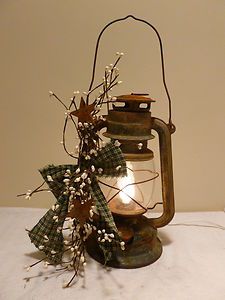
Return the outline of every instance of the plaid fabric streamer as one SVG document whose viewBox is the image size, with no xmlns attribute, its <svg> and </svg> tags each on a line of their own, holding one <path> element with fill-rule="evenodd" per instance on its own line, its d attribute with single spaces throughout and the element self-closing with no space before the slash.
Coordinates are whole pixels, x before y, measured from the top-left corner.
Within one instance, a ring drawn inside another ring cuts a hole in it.
<svg viewBox="0 0 225 300">
<path fill-rule="evenodd" d="M 113 177 L 119 177 L 126 176 L 127 172 L 126 166 L 126 162 L 123 155 L 121 150 L 119 147 L 115 146 L 113 142 L 111 142 L 106 144 L 106 145 L 102 150 L 98 152 L 98 156 L 96 158 L 94 162 L 95 167 L 98 168 L 102 168 L 103 170 L 102 176 Z"/>
<path fill-rule="evenodd" d="M 64 190 L 65 185 L 63 181 L 66 170 L 69 169 L 71 172 L 72 173 L 75 171 L 76 167 L 76 165 L 56 165 L 58 166 L 53 165 L 49 165 L 45 167 L 39 170 L 39 171 L 51 190 L 57 200 Z M 53 181 L 49 181 L 47 176 L 51 176 Z"/>
<path fill-rule="evenodd" d="M 117 228 L 114 221 L 112 214 L 108 207 L 105 197 L 100 188 L 96 177 L 92 181 L 91 190 L 92 196 L 95 200 L 95 204 L 100 218 L 98 225 L 107 232 L 114 233 L 114 240 L 110 243 L 98 243 L 103 252 L 105 260 L 105 263 L 111 259 L 112 254 L 113 250 L 117 248 L 120 241 Z M 119 147 L 115 146 L 113 141 L 105 145 L 105 147 L 102 150 L 98 152 L 98 156 L 94 162 L 95 168 L 101 168 L 103 169 L 102 173 L 97 176 L 102 177 L 121 177 L 127 175 L 126 162 L 124 158 L 121 150 Z"/>
<path fill-rule="evenodd" d="M 28 234 L 32 243 L 39 249 L 43 251 L 52 263 L 57 264 L 61 261 L 63 252 L 63 238 L 62 231 L 57 229 L 63 226 L 64 221 L 67 214 L 68 206 L 68 199 L 62 196 L 60 196 L 56 204 L 60 205 L 56 211 L 54 211 L 50 208 L 46 214 L 45 214 Z M 60 216 L 57 222 L 52 218 L 57 215 L 56 214 Z"/>
<path fill-rule="evenodd" d="M 114 239 L 109 243 L 110 242 L 103 243 L 99 243 L 99 246 L 103 252 L 105 260 L 105 263 L 110 260 L 110 259 L 112 255 L 112 251 L 117 248 L 119 243 L 120 243 L 120 238 L 118 234 L 118 231 L 111 212 L 108 207 L 107 202 L 101 190 L 97 181 L 95 178 L 92 182 L 91 189 L 91 193 L 96 202 L 95 204 L 99 215 L 98 228 L 99 229 L 105 229 L 107 233 L 113 233 L 114 235 Z"/>
<path fill-rule="evenodd" d="M 41 170 L 39 170 L 45 181 L 46 181 L 57 200 L 56 205 L 59 205 L 58 209 L 54 211 L 51 208 L 39 221 L 29 233 L 30 240 L 37 248 L 43 251 L 52 262 L 56 264 L 61 261 L 63 252 L 63 236 L 61 231 L 56 229 L 63 226 L 68 210 L 68 196 L 62 194 L 65 189 L 65 185 L 63 181 L 65 172 L 69 169 L 72 174 L 79 167 L 75 165 L 57 165 L 59 166 L 49 165 Z M 93 160 L 90 163 L 95 165 L 95 168 L 100 168 L 104 171 L 97 176 L 106 176 L 117 177 L 126 175 L 126 163 L 120 148 L 116 146 L 111 142 L 98 152 L 98 156 Z M 115 242 L 102 245 L 100 245 L 104 253 L 106 261 L 110 259 L 110 254 L 113 248 L 116 247 L 119 240 L 118 232 L 111 213 L 108 207 L 107 202 L 100 188 L 96 177 L 94 176 L 92 180 L 91 189 L 91 193 L 100 217 L 100 226 L 109 232 L 113 232 L 115 236 Z M 54 216 L 58 216 L 58 221 L 53 219 Z M 49 177 L 50 175 L 53 181 L 49 181 L 48 175 Z"/>
<path fill-rule="evenodd" d="M 64 175 L 67 169 L 70 169 L 71 172 L 74 172 L 76 165 L 60 165 L 56 166 L 52 165 L 49 165 L 39 170 L 41 174 L 51 190 L 54 195 L 57 199 L 55 205 L 59 205 L 58 209 L 54 211 L 50 208 L 45 214 L 28 234 L 32 243 L 40 250 L 42 250 L 51 261 L 56 264 L 60 262 L 62 258 L 63 246 L 63 236 L 61 231 L 57 229 L 63 226 L 68 210 L 68 197 L 62 194 L 66 185 L 63 183 Z M 55 216 L 58 216 L 58 222 L 52 218 Z M 48 176 L 51 176 L 53 181 L 48 181 Z M 54 256 L 50 251 L 55 251 L 56 253 Z M 38 247 L 42 247 L 44 246 L 43 250 Z M 48 239 L 45 238 L 47 235 Z"/>
</svg>

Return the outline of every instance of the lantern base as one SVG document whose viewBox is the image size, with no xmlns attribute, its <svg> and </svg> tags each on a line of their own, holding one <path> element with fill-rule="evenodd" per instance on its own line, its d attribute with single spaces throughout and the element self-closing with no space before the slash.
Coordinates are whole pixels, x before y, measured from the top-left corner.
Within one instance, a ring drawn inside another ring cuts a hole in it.
<svg viewBox="0 0 225 300">
<path fill-rule="evenodd" d="M 161 256 L 162 252 L 162 245 L 160 241 L 157 237 L 157 230 L 151 226 L 150 226 L 147 218 L 141 215 L 142 216 L 138 216 L 125 218 L 121 216 L 114 216 L 114 217 L 120 236 L 126 243 L 124 252 L 118 248 L 117 250 L 113 252 L 111 260 L 107 262 L 107 266 L 118 268 L 122 268 L 126 269 L 143 267 L 153 263 Z M 86 248 L 89 255 L 97 261 L 103 264 L 105 264 L 104 256 L 102 251 L 98 245 L 96 235 L 94 232 L 89 237 L 86 244 Z"/>
</svg>

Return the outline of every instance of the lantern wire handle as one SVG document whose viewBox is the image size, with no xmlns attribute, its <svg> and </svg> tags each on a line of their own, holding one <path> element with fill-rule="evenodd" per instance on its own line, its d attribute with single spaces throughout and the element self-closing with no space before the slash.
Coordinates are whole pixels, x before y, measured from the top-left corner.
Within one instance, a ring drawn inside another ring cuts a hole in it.
<svg viewBox="0 0 225 300">
<path fill-rule="evenodd" d="M 132 15 L 126 15 L 128 16 L 122 18 L 116 19 L 107 24 L 102 30 L 99 35 L 97 39 L 95 51 L 94 56 L 93 66 L 91 82 L 88 90 L 90 91 L 93 85 L 94 80 L 95 76 L 96 66 L 98 51 L 100 40 L 105 30 L 110 26 L 115 23 L 123 21 L 129 18 L 131 18 L 137 21 L 144 23 L 153 29 L 157 36 L 160 48 L 161 66 L 162 77 L 163 83 L 166 93 L 168 100 L 168 113 L 169 117 L 168 120 L 168 125 L 171 133 L 175 132 L 175 127 L 173 123 L 172 122 L 172 110 L 171 99 L 166 82 L 165 67 L 164 61 L 163 46 L 161 37 L 159 33 L 155 27 L 150 23 L 145 20 L 136 17 Z M 89 95 L 87 95 L 87 104 L 89 99 Z"/>
</svg>

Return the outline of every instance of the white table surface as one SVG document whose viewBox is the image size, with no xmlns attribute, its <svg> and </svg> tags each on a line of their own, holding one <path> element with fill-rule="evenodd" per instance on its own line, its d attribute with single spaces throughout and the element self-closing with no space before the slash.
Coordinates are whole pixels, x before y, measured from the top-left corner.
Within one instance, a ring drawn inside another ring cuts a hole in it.
<svg viewBox="0 0 225 300">
<path fill-rule="evenodd" d="M 0 251 L 1 266 L 0 279 L 0 300 L 7 300 L 36 300 L 64 299 L 93 300 L 118 300 L 122 299 L 127 300 L 178 300 L 225 300 L 225 212 L 177 213 L 171 224 L 159 230 L 159 235 L 163 244 L 163 253 L 160 259 L 152 265 L 143 268 L 130 270 L 118 269 L 105 270 L 98 263 L 91 259 L 86 266 L 85 279 L 80 277 L 74 286 L 66 289 L 62 288 L 63 280 L 70 278 L 73 273 L 59 276 L 50 269 L 44 269 L 41 265 L 33 268 L 28 272 L 24 271 L 24 266 L 35 262 L 38 256 L 36 249 L 30 242 L 24 229 L 33 227 L 46 210 L 42 209 L 20 208 L 0 208 L 0 238 L 1 242 Z M 206 227 L 192 225 L 206 225 Z M 218 225 L 223 226 L 219 229 Z"/>
</svg>

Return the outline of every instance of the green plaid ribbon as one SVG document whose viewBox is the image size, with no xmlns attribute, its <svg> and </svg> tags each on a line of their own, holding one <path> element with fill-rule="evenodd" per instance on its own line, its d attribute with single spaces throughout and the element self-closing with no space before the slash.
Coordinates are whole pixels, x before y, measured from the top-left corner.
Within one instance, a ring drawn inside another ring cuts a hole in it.
<svg viewBox="0 0 225 300">
<path fill-rule="evenodd" d="M 28 234 L 32 243 L 40 250 L 44 252 L 48 258 L 52 262 L 56 264 L 60 262 L 62 258 L 63 250 L 63 236 L 60 227 L 62 227 L 66 217 L 68 209 L 68 199 L 62 196 L 61 195 L 56 203 L 60 206 L 55 212 L 51 209 L 44 215 Z M 56 214 L 60 216 L 57 222 L 53 218 Z"/>
<path fill-rule="evenodd" d="M 68 211 L 68 201 L 69 203 L 68 195 L 64 195 L 65 185 L 63 181 L 65 172 L 69 169 L 72 175 L 78 166 L 74 165 L 57 165 L 59 166 L 50 165 L 40 170 L 39 170 L 45 181 L 46 181 L 57 200 L 56 205 L 58 205 L 57 211 L 50 209 L 39 221 L 29 233 L 30 240 L 38 249 L 42 250 L 51 261 L 56 264 L 61 262 L 63 251 L 63 236 L 60 227 L 62 228 Z M 102 173 L 97 176 L 107 176 L 115 177 L 124 176 L 127 174 L 126 163 L 120 148 L 115 146 L 113 142 L 110 142 L 98 152 L 98 156 L 89 163 L 93 164 L 97 168 L 102 168 Z M 93 200 L 94 200 L 100 219 L 100 226 L 110 232 L 113 232 L 115 236 L 115 243 L 100 245 L 104 253 L 106 260 L 110 259 L 110 251 L 117 246 L 116 244 L 119 240 L 118 232 L 112 215 L 108 207 L 106 199 L 99 186 L 98 181 L 96 176 L 94 176 L 90 188 Z M 53 181 L 47 180 L 50 175 Z M 58 217 L 57 221 L 54 217 Z"/>
<path fill-rule="evenodd" d="M 51 190 L 55 197 L 58 199 L 59 197 L 62 193 L 63 190 L 64 192 L 65 185 L 63 181 L 65 172 L 69 169 L 71 172 L 72 173 L 74 172 L 77 166 L 76 165 L 72 165 L 69 164 L 65 165 L 56 165 L 58 166 L 53 165 L 49 165 L 39 170 L 39 171 Z M 49 181 L 47 176 L 51 176 L 53 181 Z"/>
<path fill-rule="evenodd" d="M 74 165 L 60 165 L 56 166 L 50 165 L 40 170 L 39 170 L 44 179 L 53 193 L 57 200 L 55 206 L 59 208 L 55 210 L 49 209 L 47 212 L 39 221 L 28 234 L 32 243 L 39 249 L 43 251 L 46 255 L 53 263 L 57 263 L 61 261 L 62 257 L 63 247 L 63 236 L 60 227 L 62 228 L 68 211 L 68 197 L 62 194 L 65 186 L 63 182 L 64 176 L 67 169 L 74 171 L 75 167 Z M 51 176 L 53 181 L 48 181 L 48 176 Z M 58 221 L 53 219 L 55 215 L 58 216 Z"/>
<path fill-rule="evenodd" d="M 102 150 L 98 152 L 98 156 L 96 158 L 93 163 L 94 164 L 96 168 L 102 168 L 103 170 L 102 176 L 113 177 L 119 177 L 126 176 L 127 172 L 126 166 L 126 162 L 120 148 L 114 145 L 114 142 L 111 142 L 106 144 L 106 145 Z M 120 166 L 119 170 L 117 167 Z"/>
<path fill-rule="evenodd" d="M 99 246 L 103 252 L 105 260 L 105 263 L 110 260 L 113 249 L 116 249 L 120 241 L 120 237 L 119 237 L 117 228 L 115 223 L 111 212 L 108 207 L 107 202 L 104 195 L 99 186 L 97 179 L 95 178 L 92 182 L 91 188 L 91 192 L 93 199 L 95 199 L 96 203 L 95 203 L 99 216 L 98 225 L 98 229 L 105 229 L 107 233 L 113 233 L 114 235 L 114 239 L 109 243 L 99 243 Z"/>
</svg>

